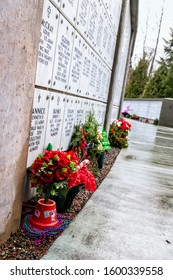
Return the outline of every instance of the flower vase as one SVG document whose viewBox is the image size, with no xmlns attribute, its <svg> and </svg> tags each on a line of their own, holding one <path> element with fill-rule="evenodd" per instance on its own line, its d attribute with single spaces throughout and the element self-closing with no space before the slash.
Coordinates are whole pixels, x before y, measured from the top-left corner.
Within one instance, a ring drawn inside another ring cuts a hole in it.
<svg viewBox="0 0 173 280">
<path fill-rule="evenodd" d="M 33 215 L 30 216 L 29 221 L 32 226 L 38 229 L 43 230 L 47 228 L 57 227 L 59 224 L 59 222 L 57 218 L 56 204 L 55 201 L 49 199 L 47 203 L 45 203 L 45 198 L 38 200 L 34 211 Z"/>
<path fill-rule="evenodd" d="M 55 201 L 56 205 L 56 209 L 58 213 L 62 213 L 69 209 L 71 205 L 73 200 L 77 194 L 84 186 L 83 184 L 79 184 L 81 185 L 77 185 L 69 189 L 65 197 L 61 192 L 57 192 L 54 196 L 51 196 L 51 199 Z"/>
<path fill-rule="evenodd" d="M 101 170 L 102 169 L 104 164 L 105 152 L 102 152 L 99 157 L 98 160 L 98 166 Z"/>
</svg>

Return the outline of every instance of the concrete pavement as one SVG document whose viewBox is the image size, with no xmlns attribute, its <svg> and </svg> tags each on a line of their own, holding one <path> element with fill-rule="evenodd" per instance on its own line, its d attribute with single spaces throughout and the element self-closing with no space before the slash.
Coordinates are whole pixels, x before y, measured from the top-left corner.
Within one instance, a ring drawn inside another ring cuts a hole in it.
<svg viewBox="0 0 173 280">
<path fill-rule="evenodd" d="M 164 127 L 161 127 L 130 120 L 132 124 L 132 130 L 129 135 L 129 147 L 122 150 L 108 175 L 81 211 L 75 218 L 64 232 L 58 237 L 42 259 L 71 260 L 111 260 L 144 259 L 148 260 L 155 259 L 173 259 L 173 129 Z"/>
</svg>

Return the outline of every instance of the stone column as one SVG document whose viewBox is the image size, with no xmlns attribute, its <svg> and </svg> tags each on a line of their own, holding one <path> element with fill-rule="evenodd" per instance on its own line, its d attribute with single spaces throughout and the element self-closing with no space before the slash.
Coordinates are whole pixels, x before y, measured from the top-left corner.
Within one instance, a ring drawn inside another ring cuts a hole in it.
<svg viewBox="0 0 173 280">
<path fill-rule="evenodd" d="M 0 120 L 0 133 L 1 137 L 0 142 L 0 223 L 0 243 L 9 237 L 11 233 L 16 231 L 20 225 L 21 211 L 23 196 L 24 179 L 26 172 L 26 165 L 31 117 L 37 59 L 37 55 L 40 33 L 40 27 L 43 5 L 43 0 L 32 0 L 28 1 L 18 0 L 14 1 L 6 0 L 1 0 L 0 19 L 0 36 L 1 40 L 0 57 Z"/>
</svg>

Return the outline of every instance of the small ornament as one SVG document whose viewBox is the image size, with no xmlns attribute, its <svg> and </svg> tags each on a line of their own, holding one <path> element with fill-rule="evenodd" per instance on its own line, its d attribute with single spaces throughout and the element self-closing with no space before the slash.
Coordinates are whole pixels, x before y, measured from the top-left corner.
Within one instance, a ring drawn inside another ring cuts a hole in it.
<svg viewBox="0 0 173 280">
<path fill-rule="evenodd" d="M 51 143 L 49 143 L 46 149 L 47 150 L 53 150 L 53 147 Z"/>
<path fill-rule="evenodd" d="M 103 147 L 103 150 L 106 151 L 111 150 L 110 143 L 108 139 L 108 136 L 105 130 L 102 130 L 102 136 L 101 143 Z"/>
<path fill-rule="evenodd" d="M 49 211 L 45 211 L 44 213 L 44 217 L 47 218 L 50 216 L 50 212 Z"/>
<path fill-rule="evenodd" d="M 35 216 L 39 217 L 40 215 L 40 210 L 39 212 L 36 208 L 34 215 L 35 213 Z"/>
</svg>

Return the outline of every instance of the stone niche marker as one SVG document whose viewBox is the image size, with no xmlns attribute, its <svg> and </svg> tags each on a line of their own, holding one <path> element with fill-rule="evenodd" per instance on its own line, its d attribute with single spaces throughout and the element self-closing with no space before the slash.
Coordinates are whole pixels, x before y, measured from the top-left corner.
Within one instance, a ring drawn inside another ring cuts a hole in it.
<svg viewBox="0 0 173 280">
<path fill-rule="evenodd" d="M 49 105 L 49 109 L 48 114 L 46 131 L 45 136 L 45 141 L 44 148 L 46 148 L 49 143 L 51 143 L 53 147 L 53 151 L 54 150 L 60 149 L 60 143 L 62 127 L 64 111 L 66 99 L 66 96 L 63 94 L 55 93 L 51 92 L 50 100 Z"/>
<path fill-rule="evenodd" d="M 52 75 L 54 59 L 55 48 L 57 32 L 59 20 L 59 14 L 58 10 L 54 7 L 50 1 L 46 0 L 45 0 L 44 5 L 43 13 L 41 22 L 40 39 L 38 54 L 37 68 L 36 79 L 35 84 L 40 86 L 51 87 L 52 81 Z"/>
<path fill-rule="evenodd" d="M 34 101 L 33 105 L 31 122 L 30 135 L 28 152 L 27 167 L 30 167 L 34 160 L 38 155 L 39 154 L 43 152 L 44 145 L 44 141 L 46 126 L 47 117 L 50 94 L 49 92 L 37 89 L 35 89 L 34 96 Z"/>
</svg>

